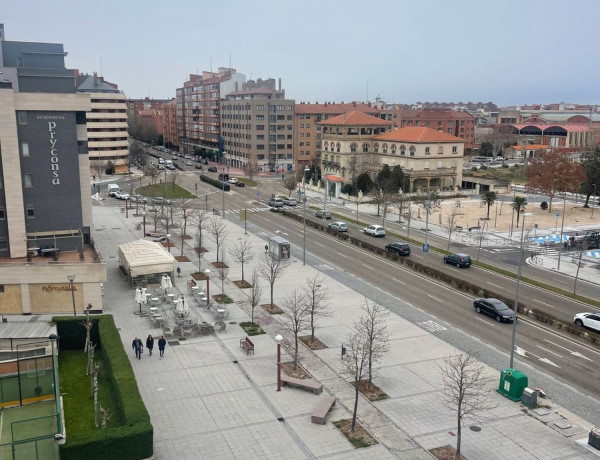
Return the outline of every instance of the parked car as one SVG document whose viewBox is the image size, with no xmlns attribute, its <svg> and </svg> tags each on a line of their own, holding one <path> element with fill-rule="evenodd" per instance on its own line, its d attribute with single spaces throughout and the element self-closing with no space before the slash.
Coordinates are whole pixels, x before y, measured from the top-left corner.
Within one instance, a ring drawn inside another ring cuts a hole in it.
<svg viewBox="0 0 600 460">
<path fill-rule="evenodd" d="M 289 198 L 284 198 L 284 204 L 290 206 L 295 206 L 297 205 L 297 201 L 295 198 L 287 197 Z"/>
<path fill-rule="evenodd" d="M 245 183 L 241 181 L 236 181 L 235 186 L 240 187 L 245 187 Z"/>
<path fill-rule="evenodd" d="M 270 206 L 280 208 L 278 207 L 283 207 L 284 204 L 283 199 L 275 197 L 276 198 L 271 198 L 268 203 L 269 205 Z"/>
<path fill-rule="evenodd" d="M 383 226 L 379 225 L 372 225 L 365 228 L 364 231 L 365 234 L 377 237 L 384 237 L 385 235 L 385 230 Z"/>
<path fill-rule="evenodd" d="M 218 171 L 217 167 L 213 166 L 209 166 L 208 169 L 209 172 L 216 172 Z"/>
<path fill-rule="evenodd" d="M 135 194 L 130 196 L 132 197 L 130 198 L 132 202 L 143 203 L 147 203 L 147 198 L 141 195 L 140 195 Z"/>
<path fill-rule="evenodd" d="M 186 161 L 187 159 L 191 159 L 191 155 L 187 154 L 185 156 Z"/>
<path fill-rule="evenodd" d="M 237 179 L 232 177 L 233 178 L 229 178 L 229 180 L 228 180 L 230 184 L 236 184 L 238 180 Z"/>
<path fill-rule="evenodd" d="M 168 199 L 164 199 L 161 197 L 157 197 L 153 199 L 153 203 L 156 204 L 164 204 L 169 205 L 173 203 L 172 200 Z"/>
<path fill-rule="evenodd" d="M 505 321 L 510 322 L 515 320 L 515 312 L 507 306 L 504 302 L 494 298 L 478 298 L 480 299 L 475 299 L 473 305 L 477 313 L 483 313 L 495 318 L 499 322 Z"/>
<path fill-rule="evenodd" d="M 328 225 L 328 227 L 339 232 L 347 232 L 348 230 L 348 224 L 344 222 L 339 221 L 337 222 L 333 222 Z"/>
<path fill-rule="evenodd" d="M 118 192 L 115 192 L 114 197 L 121 200 L 126 200 L 130 199 L 130 195 L 128 193 L 120 191 L 116 191 Z"/>
<path fill-rule="evenodd" d="M 585 327 L 597 331 L 595 332 L 600 332 L 600 314 L 594 313 L 577 313 L 574 318 L 574 323 L 579 326 Z"/>
<path fill-rule="evenodd" d="M 445 263 L 455 265 L 460 268 L 469 268 L 472 263 L 471 257 L 465 254 L 459 253 L 454 254 L 446 255 L 445 254 L 443 259 Z"/>
<path fill-rule="evenodd" d="M 164 170 L 165 168 L 164 164 L 159 164 L 157 168 L 159 170 Z"/>
<path fill-rule="evenodd" d="M 397 255 L 406 256 L 410 255 L 411 252 L 410 245 L 406 243 L 402 242 L 393 242 L 385 246 L 386 251 Z"/>
<path fill-rule="evenodd" d="M 187 161 L 186 160 L 185 165 L 189 166 L 193 166 L 195 164 L 191 161 Z"/>
<path fill-rule="evenodd" d="M 203 168 L 202 164 L 196 164 L 195 167 L 195 169 L 203 169 Z"/>
<path fill-rule="evenodd" d="M 320 210 L 315 213 L 315 216 L 318 218 L 332 219 L 332 214 L 330 211 Z"/>
</svg>

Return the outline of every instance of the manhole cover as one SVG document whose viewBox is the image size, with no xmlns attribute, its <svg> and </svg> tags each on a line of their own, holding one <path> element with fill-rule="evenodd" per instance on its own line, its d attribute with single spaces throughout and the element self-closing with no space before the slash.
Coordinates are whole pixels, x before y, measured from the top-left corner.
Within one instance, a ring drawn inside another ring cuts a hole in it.
<svg viewBox="0 0 600 460">
<path fill-rule="evenodd" d="M 180 345 L 179 341 L 170 341 L 167 343 L 171 346 L 176 346 Z"/>
<path fill-rule="evenodd" d="M 475 432 L 479 432 L 481 431 L 481 427 L 479 426 L 469 426 L 470 430 Z"/>
</svg>

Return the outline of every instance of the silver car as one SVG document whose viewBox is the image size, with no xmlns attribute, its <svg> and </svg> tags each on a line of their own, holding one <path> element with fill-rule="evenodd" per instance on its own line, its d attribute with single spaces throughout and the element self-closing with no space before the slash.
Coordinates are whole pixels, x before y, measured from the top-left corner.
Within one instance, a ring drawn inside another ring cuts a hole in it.
<svg viewBox="0 0 600 460">
<path fill-rule="evenodd" d="M 333 222 L 328 225 L 328 227 L 339 232 L 347 232 L 348 230 L 348 224 L 344 222 L 338 221 L 340 222 Z"/>
<path fill-rule="evenodd" d="M 380 225 L 372 225 L 365 228 L 364 231 L 365 234 L 377 237 L 381 236 L 381 237 L 385 236 L 385 228 Z"/>
</svg>

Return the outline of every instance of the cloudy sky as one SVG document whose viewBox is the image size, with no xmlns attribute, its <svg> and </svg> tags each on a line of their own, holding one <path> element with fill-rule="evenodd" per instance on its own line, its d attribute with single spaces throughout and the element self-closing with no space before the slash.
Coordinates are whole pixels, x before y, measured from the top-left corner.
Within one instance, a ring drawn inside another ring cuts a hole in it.
<svg viewBox="0 0 600 460">
<path fill-rule="evenodd" d="M 600 10 L 600 0 L 505 0 L 499 1 L 477 0 L 305 0 L 301 1 L 157 0 L 20 0 L 0 2 L 0 22 L 4 23 L 7 40 L 63 43 L 68 54 L 67 67 L 89 73 L 101 71 L 106 80 L 116 83 L 130 97 L 171 98 L 191 73 L 230 65 L 249 78 L 282 78 L 286 94 L 298 102 L 372 100 L 378 95 L 386 102 L 410 103 L 420 101 L 493 101 L 500 105 L 560 102 L 600 103 L 598 84 L 600 48 L 596 28 Z"/>
</svg>

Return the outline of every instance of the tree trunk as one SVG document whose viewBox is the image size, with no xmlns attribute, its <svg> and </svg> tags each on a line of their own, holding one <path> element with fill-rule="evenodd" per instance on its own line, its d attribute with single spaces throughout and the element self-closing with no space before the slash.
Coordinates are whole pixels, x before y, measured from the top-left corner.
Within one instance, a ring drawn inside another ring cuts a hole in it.
<svg viewBox="0 0 600 460">
<path fill-rule="evenodd" d="M 314 340 L 315 331 L 314 320 L 314 311 L 311 311 L 311 336 L 310 341 L 313 342 Z"/>
<path fill-rule="evenodd" d="M 241 267 L 242 283 L 243 286 L 244 284 L 244 264 L 242 261 Z"/>
<path fill-rule="evenodd" d="M 294 364 L 294 369 L 297 369 L 298 351 L 298 335 L 297 331 L 294 335 L 295 341 Z"/>
<path fill-rule="evenodd" d="M 251 322 L 254 323 L 254 310 L 255 306 L 253 304 L 251 307 Z"/>
<path fill-rule="evenodd" d="M 456 454 L 455 459 L 458 460 L 460 459 L 461 439 L 462 431 L 461 422 L 461 418 L 462 418 L 460 410 L 459 410 L 457 414 L 457 441 Z"/>
<path fill-rule="evenodd" d="M 184 225 L 182 237 L 181 255 L 181 257 L 183 257 L 184 245 L 186 230 L 186 225 L 187 227 L 186 221 L 184 218 Z"/>
<path fill-rule="evenodd" d="M 271 309 L 273 306 L 273 295 L 274 285 L 272 282 L 270 285 L 270 301 Z"/>
<path fill-rule="evenodd" d="M 584 208 L 588 208 L 589 206 L 589 200 L 591 196 L 591 191 L 589 191 L 586 193 L 586 197 L 585 204 L 583 206 Z"/>
<path fill-rule="evenodd" d="M 355 431 L 358 404 L 359 390 L 359 386 L 360 382 L 359 380 L 355 380 L 355 397 L 353 413 L 352 419 L 351 432 L 354 433 Z"/>
<path fill-rule="evenodd" d="M 517 211 L 517 215 L 516 226 L 518 229 L 519 225 L 520 211 Z"/>
</svg>

